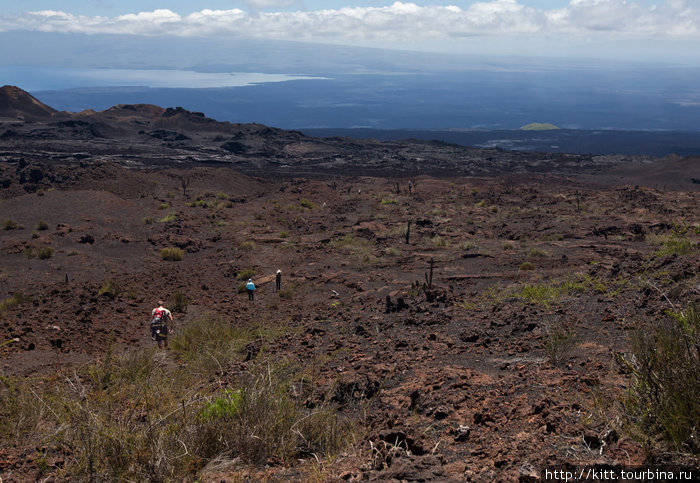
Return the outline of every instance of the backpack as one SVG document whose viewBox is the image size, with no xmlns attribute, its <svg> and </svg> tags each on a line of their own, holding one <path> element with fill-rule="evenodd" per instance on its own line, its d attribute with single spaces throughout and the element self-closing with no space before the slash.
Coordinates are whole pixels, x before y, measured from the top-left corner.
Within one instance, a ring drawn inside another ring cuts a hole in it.
<svg viewBox="0 0 700 483">
<path fill-rule="evenodd" d="M 165 324 L 166 320 L 166 313 L 164 309 L 156 308 L 153 314 L 153 317 L 151 321 L 151 325 L 161 325 Z"/>
</svg>

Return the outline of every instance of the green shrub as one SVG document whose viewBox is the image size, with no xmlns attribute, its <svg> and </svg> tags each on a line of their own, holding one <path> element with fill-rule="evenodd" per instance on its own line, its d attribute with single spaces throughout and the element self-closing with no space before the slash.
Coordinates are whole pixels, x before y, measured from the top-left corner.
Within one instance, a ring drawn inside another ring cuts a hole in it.
<svg viewBox="0 0 700 483">
<path fill-rule="evenodd" d="M 188 202 L 187 205 L 189 207 L 196 207 L 207 208 L 209 205 L 206 201 L 201 199 L 196 199 L 198 200 Z"/>
<path fill-rule="evenodd" d="M 633 360 L 620 359 L 630 369 L 632 376 L 631 386 L 625 404 L 629 425 L 636 430 L 636 435 L 652 452 L 656 449 L 663 451 L 668 450 L 696 454 L 700 454 L 700 380 L 697 373 L 700 365 L 700 308 L 694 304 L 679 313 L 671 313 L 669 318 L 649 328 L 640 329 L 633 338 L 632 344 Z M 655 448 L 659 441 L 667 447 Z"/>
<path fill-rule="evenodd" d="M 45 246 L 40 248 L 32 247 L 28 247 L 25 251 L 26 256 L 31 259 L 31 258 L 48 259 L 52 257 L 54 253 L 54 249 L 48 246 Z"/>
<path fill-rule="evenodd" d="M 48 259 L 52 257 L 54 253 L 54 249 L 53 248 L 48 246 L 45 246 L 38 249 L 37 254 L 38 258 L 41 259 Z"/>
<path fill-rule="evenodd" d="M 31 297 L 27 296 L 20 292 L 16 292 L 10 297 L 0 301 L 0 313 L 5 311 L 16 307 L 20 305 L 31 303 Z"/>
<path fill-rule="evenodd" d="M 182 249 L 175 247 L 169 247 L 163 248 L 160 252 L 161 258 L 165 261 L 181 261 L 184 257 L 184 253 Z"/>
<path fill-rule="evenodd" d="M 461 250 L 466 251 L 474 250 L 478 248 L 479 247 L 475 244 L 471 242 L 465 242 L 461 244 L 460 243 L 459 247 Z"/>
<path fill-rule="evenodd" d="M 217 397 L 211 402 L 205 405 L 205 407 L 199 413 L 200 418 L 205 419 L 230 420 L 237 416 L 241 407 L 242 397 L 242 393 L 240 389 L 238 390 L 224 389 L 221 395 Z"/>
<path fill-rule="evenodd" d="M 198 423 L 201 430 L 199 436 L 208 438 L 199 442 L 198 447 L 207 448 L 206 454 L 219 454 L 227 449 L 248 464 L 264 465 L 270 457 L 276 457 L 283 461 L 290 462 L 306 455 L 327 455 L 336 453 L 348 443 L 352 434 L 352 422 L 341 417 L 329 404 L 321 404 L 311 410 L 304 408 L 300 401 L 292 397 L 290 387 L 293 380 L 293 371 L 283 365 L 254 368 L 241 383 L 240 389 L 226 392 L 207 405 L 200 415 Z M 202 417 L 205 411 L 209 417 Z"/>
<path fill-rule="evenodd" d="M 246 286 L 247 281 L 244 281 L 240 283 L 237 288 L 237 293 L 245 293 L 247 289 Z"/>
<path fill-rule="evenodd" d="M 690 254 L 697 250 L 697 244 L 692 242 L 689 238 L 685 238 L 672 237 L 663 242 L 662 247 L 653 254 L 658 257 L 672 255 L 682 256 Z"/>
<path fill-rule="evenodd" d="M 535 269 L 535 265 L 531 262 L 524 262 L 519 266 L 519 270 L 533 270 Z"/>
<path fill-rule="evenodd" d="M 153 224 L 155 220 L 154 219 L 153 217 L 144 217 L 142 220 L 144 224 L 148 225 Z"/>
<path fill-rule="evenodd" d="M 122 290 L 121 284 L 117 280 L 113 279 L 109 279 L 102 285 L 98 291 L 98 295 L 113 299 L 117 297 L 121 294 Z"/>
<path fill-rule="evenodd" d="M 434 246 L 439 247 L 446 247 L 450 244 L 446 238 L 441 236 L 439 236 L 432 238 L 432 242 Z"/>
<path fill-rule="evenodd" d="M 315 203 L 312 202 L 306 199 L 301 199 L 300 202 L 300 206 L 303 208 L 309 209 L 313 209 L 316 207 Z"/>
<path fill-rule="evenodd" d="M 186 313 L 189 302 L 188 298 L 180 292 L 174 292 L 169 303 L 170 310 L 175 313 Z"/>
<path fill-rule="evenodd" d="M 255 270 L 253 269 L 244 269 L 239 272 L 238 272 L 236 276 L 237 280 L 246 280 L 246 281 L 251 278 L 255 275 Z"/>
<path fill-rule="evenodd" d="M 158 208 L 160 210 L 164 210 L 170 208 L 170 203 L 165 202 L 160 204 L 159 203 Z"/>
<path fill-rule="evenodd" d="M 530 248 L 527 252 L 528 259 L 529 258 L 544 258 L 550 256 L 549 252 L 546 251 L 541 249 L 535 248 Z"/>
<path fill-rule="evenodd" d="M 565 326 L 558 325 L 545 328 L 545 341 L 544 348 L 551 362 L 558 364 L 562 362 L 565 358 L 569 356 L 571 351 L 576 343 L 576 335 L 575 331 Z"/>
<path fill-rule="evenodd" d="M 162 218 L 160 220 L 161 223 L 170 223 L 175 221 L 179 218 L 178 217 L 177 213 L 171 213 Z"/>
<path fill-rule="evenodd" d="M 21 229 L 24 227 L 21 225 L 17 222 L 11 219 L 5 219 L 2 225 L 4 230 L 14 230 Z"/>
<path fill-rule="evenodd" d="M 47 223 L 45 221 L 41 220 L 40 220 L 37 225 L 37 230 L 42 231 L 47 230 L 49 227 Z"/>
</svg>

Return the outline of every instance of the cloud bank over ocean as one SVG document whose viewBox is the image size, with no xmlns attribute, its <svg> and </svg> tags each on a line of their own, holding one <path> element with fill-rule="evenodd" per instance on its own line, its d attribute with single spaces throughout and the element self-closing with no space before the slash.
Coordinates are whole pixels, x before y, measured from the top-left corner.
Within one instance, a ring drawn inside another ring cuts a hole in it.
<svg viewBox="0 0 700 483">
<path fill-rule="evenodd" d="M 111 17 L 77 15 L 57 10 L 46 10 L 0 15 L 0 30 L 30 30 L 48 32 L 96 34 L 204 36 L 231 36 L 355 44 L 385 43 L 389 46 L 407 42 L 430 41 L 445 48 L 456 40 L 478 36 L 497 37 L 530 36 L 536 37 L 567 36 L 586 38 L 598 36 L 617 38 L 700 39 L 700 4 L 694 0 L 669 0 L 660 5 L 650 5 L 642 0 L 572 0 L 565 7 L 556 9 L 538 9 L 524 5 L 515 0 L 495 0 L 475 3 L 466 8 L 449 5 L 420 6 L 413 3 L 398 2 L 382 7 L 345 7 L 340 9 L 250 12 L 239 9 L 217 10 L 206 9 L 182 15 L 166 8 Z M 258 1 L 260 7 L 271 3 Z"/>
</svg>

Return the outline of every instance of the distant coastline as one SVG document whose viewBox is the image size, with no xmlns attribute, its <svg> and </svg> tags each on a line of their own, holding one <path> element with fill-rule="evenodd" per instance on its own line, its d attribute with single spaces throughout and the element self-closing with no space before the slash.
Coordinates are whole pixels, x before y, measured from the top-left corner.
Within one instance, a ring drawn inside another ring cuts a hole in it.
<svg viewBox="0 0 700 483">
<path fill-rule="evenodd" d="M 469 146 L 517 151 L 548 152 L 600 155 L 613 153 L 631 155 L 645 155 L 657 157 L 663 157 L 671 155 L 688 156 L 700 154 L 700 131 L 630 131 L 608 130 L 579 130 L 557 129 L 542 131 L 510 130 L 409 130 L 353 129 L 325 129 L 301 129 L 305 134 L 317 137 L 332 137 L 371 138 L 383 141 L 396 141 L 408 139 L 415 139 L 428 142 L 436 141 L 465 146 Z"/>
</svg>

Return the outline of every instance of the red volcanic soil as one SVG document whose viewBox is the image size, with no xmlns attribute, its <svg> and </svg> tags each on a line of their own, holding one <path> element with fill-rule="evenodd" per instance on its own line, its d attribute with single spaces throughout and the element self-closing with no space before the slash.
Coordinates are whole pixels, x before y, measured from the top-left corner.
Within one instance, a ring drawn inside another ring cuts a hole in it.
<svg viewBox="0 0 700 483">
<path fill-rule="evenodd" d="M 237 326 L 288 323 L 289 331 L 265 350 L 268 355 L 314 366 L 316 390 L 323 393 L 335 388 L 339 408 L 367 404 L 365 437 L 325 467 L 322 479 L 404 481 L 537 481 L 543 468 L 553 465 L 612 464 L 636 465 L 647 461 L 647 453 L 616 421 L 607 419 L 606 404 L 624 396 L 630 377 L 615 355 L 629 354 L 632 329 L 666 318 L 665 310 L 700 299 L 698 241 L 699 193 L 629 185 L 600 188 L 569 178 L 528 174 L 514 178 L 412 178 L 410 193 L 408 179 L 361 177 L 275 180 L 245 176 L 225 167 L 133 171 L 106 163 L 44 167 L 38 192 L 15 191 L 19 175 L 33 167 L 2 163 L 0 177 L 14 180 L 0 200 L 1 219 L 15 221 L 0 232 L 0 301 L 20 292 L 28 301 L 2 310 L 0 329 L 0 346 L 0 372 L 5 378 L 38 377 L 67 373 L 103 355 L 111 338 L 120 352 L 132 348 L 153 349 L 145 323 L 157 300 L 181 292 L 191 301 L 186 314 L 176 314 L 177 326 L 185 326 L 202 314 L 213 310 Z M 199 475 L 202 481 L 318 480 L 316 461 L 312 457 L 291 467 L 213 469 Z M 12 447 L 0 441 L 0 477 L 5 481 L 29 481 L 59 469 L 40 469 L 31 447 Z M 259 287 L 254 303 L 238 292 L 237 273 L 252 268 Z M 676 236 L 688 238 L 694 248 L 685 255 L 660 255 L 661 243 Z M 559 354 L 547 349 L 558 326 L 575 337 Z M 185 254 L 181 261 L 163 261 L 160 249 L 179 246 Z M 122 288 L 115 298 L 100 295 L 100 288 L 111 279 Z M 274 291 L 275 270 L 282 269 L 285 297 Z M 44 246 L 54 249 L 49 259 L 33 256 Z M 405 231 L 410 220 L 410 238 L 406 244 Z M 241 357 L 240 368 L 253 363 Z"/>
<path fill-rule="evenodd" d="M 81 418 L 27 430 L 27 420 L 7 420 L 28 404 L 41 413 L 68 410 L 40 395 L 51 389 L 64 392 L 116 357 L 137 353 L 174 372 L 188 367 L 176 350 L 156 351 L 148 330 L 149 313 L 160 298 L 170 302 L 179 294 L 190 300 L 186 312 L 175 314 L 176 337 L 212 314 L 234 328 L 264 327 L 277 336 L 255 340 L 196 389 L 210 397 L 223 387 L 237 387 L 240 374 L 268 363 L 287 361 L 309 374 L 305 392 L 288 395 L 296 406 L 312 409 L 321 402 L 357 424 L 352 443 L 333 458 L 306 452 L 291 460 L 269 459 L 262 466 L 195 458 L 177 477 L 189 481 L 539 481 L 545 468 L 591 464 L 634 465 L 662 461 L 697 465 L 697 458 L 671 453 L 660 441 L 643 448 L 621 404 L 631 387 L 632 335 L 670 320 L 668 313 L 700 302 L 700 174 L 697 158 L 662 159 L 505 152 L 431 143 L 382 143 L 370 140 L 318 139 L 265 126 L 220 123 L 184 109 L 120 105 L 102 112 L 58 113 L 17 88 L 3 87 L 0 92 L 0 401 L 0 428 L 12 429 L 13 438 L 0 438 L 0 481 L 84 481 L 90 473 L 76 454 L 90 450 L 62 440 L 82 428 Z M 252 273 L 258 287 L 254 302 L 238 290 L 244 273 Z M 162 249 L 181 249 L 181 261 L 163 260 Z M 132 480 L 165 478 L 156 474 L 131 473 Z M 138 428 L 144 428 L 149 414 L 133 413 Z M 281 269 L 283 291 L 275 291 L 274 275 Z M 84 410 L 85 389 L 71 402 Z"/>
</svg>

